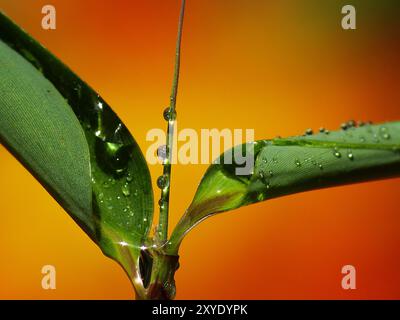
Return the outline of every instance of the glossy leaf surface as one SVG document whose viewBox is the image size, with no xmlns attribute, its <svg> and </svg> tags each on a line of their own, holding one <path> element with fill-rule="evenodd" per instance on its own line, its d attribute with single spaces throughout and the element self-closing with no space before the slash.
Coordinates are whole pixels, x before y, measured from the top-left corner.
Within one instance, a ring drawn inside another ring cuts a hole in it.
<svg viewBox="0 0 400 320">
<path fill-rule="evenodd" d="M 104 253 L 121 263 L 132 279 L 138 277 L 137 270 L 140 248 L 147 239 L 152 220 L 153 208 L 153 196 L 149 170 L 139 147 L 125 126 L 102 98 L 60 61 L 6 17 L 0 13 L 0 79 L 0 135 L 2 143 L 26 166 L 100 247 Z"/>
<path fill-rule="evenodd" d="M 316 189 L 377 179 L 400 176 L 400 121 L 378 125 L 366 125 L 359 127 L 352 126 L 344 130 L 332 132 L 325 131 L 320 133 L 283 139 L 264 140 L 236 147 L 226 152 L 209 167 L 198 188 L 193 201 L 173 232 L 170 242 L 170 252 L 176 252 L 182 239 L 187 232 L 202 220 L 214 214 L 238 208 L 247 205 L 289 194 Z M 235 162 L 235 154 L 239 154 L 247 150 L 247 154 L 254 155 L 253 169 L 246 175 L 238 175 L 236 170 L 242 166 Z M 234 159 L 231 163 L 224 159 Z"/>
</svg>

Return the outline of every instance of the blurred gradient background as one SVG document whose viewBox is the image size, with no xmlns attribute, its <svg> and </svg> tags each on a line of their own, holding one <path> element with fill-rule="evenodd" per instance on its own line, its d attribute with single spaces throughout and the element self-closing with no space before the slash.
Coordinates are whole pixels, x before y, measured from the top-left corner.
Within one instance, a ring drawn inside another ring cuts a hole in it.
<svg viewBox="0 0 400 320">
<path fill-rule="evenodd" d="M 379 121 L 400 120 L 400 2 L 383 0 L 336 1 L 188 0 L 183 40 L 181 80 L 178 102 L 179 128 L 254 128 L 256 139 L 302 134 L 307 127 L 337 129 L 341 122 L 351 119 Z M 400 178 L 298 194 L 246 207 L 208 219 L 190 233 L 181 246 L 181 267 L 176 275 L 178 299 L 400 299 L 400 233 L 399 196 Z M 148 129 L 167 127 L 161 114 L 168 102 L 172 77 L 176 32 L 180 0 L 115 0 L 111 1 L 85 0 L 0 0 L 0 8 L 62 60 L 102 95 L 128 126 L 144 152 L 151 143 L 145 140 Z M 0 146 L 0 253 L 0 299 L 133 299 L 133 290 L 122 269 L 114 262 L 106 258 L 46 191 L 4 148 Z M 170 227 L 175 225 L 192 198 L 207 165 L 178 165 L 173 168 Z M 57 8 L 57 29 L 49 32 L 41 28 L 41 7 L 48 3 Z M 346 4 L 355 5 L 357 12 L 357 30 L 344 31 L 341 27 L 341 7 Z M 41 289 L 41 267 L 46 264 L 55 265 L 57 272 L 57 290 Z M 354 265 L 357 271 L 357 290 L 341 289 L 341 267 L 347 264 Z M 150 166 L 153 182 L 161 172 L 161 165 Z"/>
</svg>

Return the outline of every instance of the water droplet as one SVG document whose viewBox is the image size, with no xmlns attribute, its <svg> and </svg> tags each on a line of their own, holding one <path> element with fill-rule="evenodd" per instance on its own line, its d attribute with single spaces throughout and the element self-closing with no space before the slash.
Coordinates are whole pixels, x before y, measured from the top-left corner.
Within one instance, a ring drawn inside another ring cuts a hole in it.
<svg viewBox="0 0 400 320">
<path fill-rule="evenodd" d="M 360 141 L 363 142 L 367 141 L 366 140 L 364 137 L 360 137 Z"/>
<path fill-rule="evenodd" d="M 103 184 L 104 188 L 108 188 L 109 186 L 108 182 L 104 182 Z"/>
<path fill-rule="evenodd" d="M 269 173 L 270 177 L 273 177 L 273 171 L 271 170 L 269 170 Z"/>
<path fill-rule="evenodd" d="M 357 125 L 360 127 L 362 127 L 366 124 L 362 121 L 358 121 Z"/>
<path fill-rule="evenodd" d="M 133 179 L 133 177 L 131 173 L 128 173 L 126 179 L 126 180 L 128 183 L 132 181 Z"/>
<path fill-rule="evenodd" d="M 355 127 L 356 126 L 356 122 L 353 120 L 349 120 L 347 123 L 348 128 Z"/>
<path fill-rule="evenodd" d="M 347 123 L 342 123 L 340 127 L 341 127 L 342 130 L 347 130 L 348 128 L 348 127 Z"/>
<path fill-rule="evenodd" d="M 385 127 L 380 127 L 380 131 L 382 132 L 386 132 L 387 130 L 387 128 Z"/>
<path fill-rule="evenodd" d="M 143 222 L 147 222 L 147 218 L 145 218 L 144 217 Z"/>
<path fill-rule="evenodd" d="M 159 199 L 158 204 L 160 206 L 162 206 L 164 202 L 164 200 L 163 199 Z"/>
<path fill-rule="evenodd" d="M 385 140 L 389 140 L 391 136 L 389 135 L 391 134 L 385 133 L 384 132 L 383 137 Z"/>
<path fill-rule="evenodd" d="M 164 110 L 163 115 L 164 119 L 167 121 L 174 121 L 176 118 L 177 114 L 175 110 L 173 110 L 169 107 L 168 107 Z"/>
<path fill-rule="evenodd" d="M 278 162 L 276 157 L 273 157 L 272 160 L 274 164 L 277 164 Z"/>
<path fill-rule="evenodd" d="M 121 189 L 124 196 L 128 197 L 129 195 L 130 197 L 130 189 L 128 184 L 124 184 Z"/>
<path fill-rule="evenodd" d="M 157 150 L 157 156 L 160 160 L 164 162 L 167 158 L 167 146 L 165 145 L 161 145 Z"/>
<path fill-rule="evenodd" d="M 323 170 L 323 165 L 322 164 L 318 164 L 319 169 Z"/>
<path fill-rule="evenodd" d="M 319 132 L 324 133 L 325 133 L 326 129 L 324 127 L 320 127 L 319 130 Z"/>
<path fill-rule="evenodd" d="M 350 160 L 354 160 L 354 156 L 352 152 L 350 152 L 352 151 L 348 152 L 348 157 Z"/>
<path fill-rule="evenodd" d="M 126 206 L 123 210 L 124 213 L 125 211 L 125 214 L 128 210 L 128 208 Z"/>
<path fill-rule="evenodd" d="M 163 189 L 168 186 L 168 177 L 166 175 L 162 175 L 158 177 L 157 182 L 157 186 L 161 189 Z"/>
<path fill-rule="evenodd" d="M 341 158 L 341 154 L 338 150 L 334 150 L 334 156 L 337 158 Z"/>
<path fill-rule="evenodd" d="M 102 193 L 101 192 L 98 196 L 98 198 L 100 201 L 104 199 L 104 194 Z"/>
<path fill-rule="evenodd" d="M 95 150 L 97 162 L 102 168 L 106 172 L 114 175 L 116 174 L 120 175 L 126 171 L 129 162 L 131 158 L 131 156 L 133 145 L 125 145 L 120 143 L 106 142 L 99 138 L 96 141 Z"/>
<path fill-rule="evenodd" d="M 119 195 L 115 198 L 118 200 L 122 199 L 121 198 Z"/>
<path fill-rule="evenodd" d="M 300 161 L 297 159 L 295 159 L 295 165 L 298 167 L 302 166 L 301 165 Z"/>
<path fill-rule="evenodd" d="M 313 134 L 313 130 L 310 128 L 309 128 L 305 131 L 305 135 L 312 135 Z"/>
</svg>

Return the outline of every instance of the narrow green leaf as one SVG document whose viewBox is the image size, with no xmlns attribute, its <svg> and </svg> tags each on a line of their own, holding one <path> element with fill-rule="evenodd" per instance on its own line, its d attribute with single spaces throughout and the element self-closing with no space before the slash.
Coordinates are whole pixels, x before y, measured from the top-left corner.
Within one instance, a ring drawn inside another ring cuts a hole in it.
<svg viewBox="0 0 400 320">
<path fill-rule="evenodd" d="M 176 252 L 182 239 L 186 233 L 198 223 L 211 215 L 280 196 L 316 189 L 376 179 L 400 176 L 400 121 L 378 125 L 368 125 L 332 132 L 323 132 L 316 134 L 283 139 L 263 140 L 244 145 L 238 146 L 226 152 L 209 167 L 198 188 L 192 203 L 176 227 L 170 239 L 170 252 Z M 236 170 L 242 166 L 235 163 L 224 163 L 224 159 L 235 159 L 235 154 L 246 150 L 249 155 L 254 153 L 254 167 L 249 175 L 237 175 Z"/>
<path fill-rule="evenodd" d="M 140 248 L 146 240 L 152 223 L 153 207 L 153 196 L 149 170 L 139 147 L 125 126 L 102 98 L 60 61 L 6 17 L 0 13 L 0 137 L 3 144 L 34 174 L 53 196 L 81 226 L 101 248 L 105 254 L 119 261 L 133 280 L 140 278 L 138 267 Z"/>
<path fill-rule="evenodd" d="M 89 152 L 84 134 L 78 121 L 68 104 L 49 81 L 42 76 L 34 67 L 0 40 L 0 136 L 25 165 L 29 167 L 33 173 L 54 196 L 62 201 L 64 206 L 84 227 L 93 236 L 95 228 L 91 210 L 92 204 Z"/>
</svg>

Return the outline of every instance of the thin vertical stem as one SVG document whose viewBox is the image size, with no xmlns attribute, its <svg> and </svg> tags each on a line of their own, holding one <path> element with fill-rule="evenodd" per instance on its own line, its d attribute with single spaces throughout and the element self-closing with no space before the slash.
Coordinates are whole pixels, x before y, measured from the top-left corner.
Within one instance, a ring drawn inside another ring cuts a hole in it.
<svg viewBox="0 0 400 320">
<path fill-rule="evenodd" d="M 156 238 L 162 243 L 166 241 L 168 236 L 168 226 L 169 204 L 170 190 L 171 170 L 171 166 L 173 150 L 173 142 L 174 128 L 176 117 L 176 103 L 178 90 L 180 66 L 180 60 L 181 44 L 185 6 L 185 0 L 182 0 L 178 29 L 178 33 L 176 45 L 174 74 L 170 99 L 170 103 L 168 113 L 169 114 L 168 123 L 166 143 L 166 157 L 163 169 L 163 176 L 164 184 L 161 184 L 161 196 L 159 204 L 160 204 L 159 221 Z"/>
</svg>

